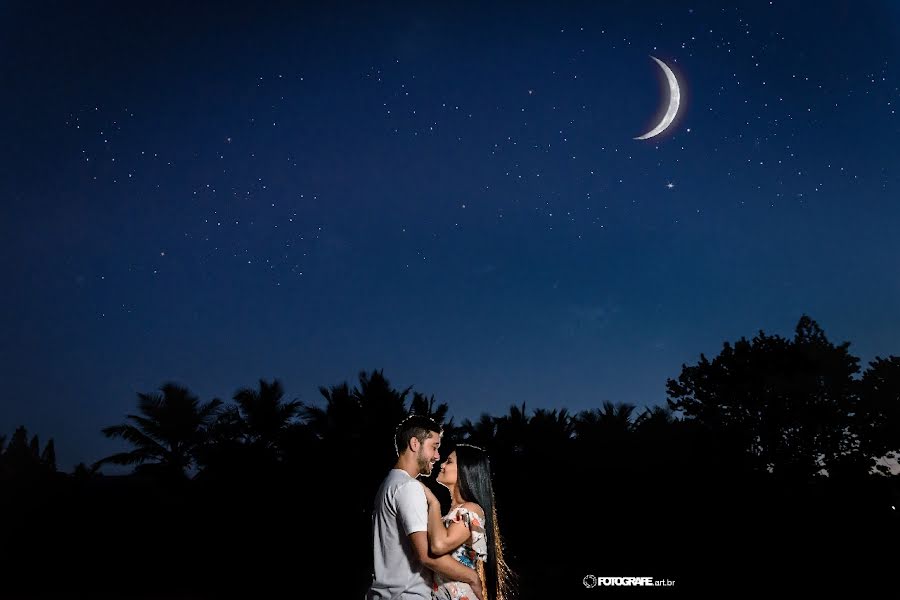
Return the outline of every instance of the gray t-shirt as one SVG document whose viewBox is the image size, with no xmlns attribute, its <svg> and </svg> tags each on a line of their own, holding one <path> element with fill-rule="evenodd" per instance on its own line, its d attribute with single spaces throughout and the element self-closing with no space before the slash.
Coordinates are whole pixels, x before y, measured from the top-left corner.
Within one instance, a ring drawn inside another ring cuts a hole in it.
<svg viewBox="0 0 900 600">
<path fill-rule="evenodd" d="M 416 558 L 408 536 L 414 532 L 427 531 L 427 500 L 421 484 L 404 470 L 394 468 L 385 479 L 376 495 L 373 516 L 374 554 L 374 578 L 367 595 L 367 600 L 397 600 L 430 599 L 430 572 Z"/>
</svg>

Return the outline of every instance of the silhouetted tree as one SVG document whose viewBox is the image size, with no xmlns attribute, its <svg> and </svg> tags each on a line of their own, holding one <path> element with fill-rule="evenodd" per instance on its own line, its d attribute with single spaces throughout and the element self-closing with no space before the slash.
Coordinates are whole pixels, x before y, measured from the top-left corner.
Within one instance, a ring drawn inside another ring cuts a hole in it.
<svg viewBox="0 0 900 600">
<path fill-rule="evenodd" d="M 859 468 L 866 469 L 874 467 L 883 474 L 889 474 L 889 468 L 883 464 L 874 462 L 879 458 L 900 453 L 900 357 L 890 356 L 886 358 L 877 357 L 863 374 L 859 388 L 859 397 L 852 429 L 859 444 L 859 455 L 864 463 Z"/>
<path fill-rule="evenodd" d="M 645 411 L 634 420 L 633 427 L 635 431 L 664 430 L 670 427 L 674 423 L 675 418 L 671 409 L 667 406 L 654 406 L 653 408 L 645 407 Z"/>
<path fill-rule="evenodd" d="M 148 466 L 155 472 L 160 472 L 184 478 L 186 469 L 195 464 L 198 450 L 205 444 L 208 429 L 221 405 L 221 400 L 216 399 L 203 404 L 184 387 L 169 382 L 161 387 L 162 395 L 138 393 L 138 406 L 140 414 L 126 416 L 132 422 L 103 428 L 102 433 L 109 438 L 122 438 L 134 446 L 133 450 L 115 454 L 97 461 L 96 466 L 109 463 L 114 464 Z"/>
<path fill-rule="evenodd" d="M 749 342 L 743 338 L 732 346 L 726 342 L 721 353 L 711 363 L 703 354 L 697 366 L 684 366 L 678 379 L 667 382 L 670 408 L 700 422 L 722 439 L 734 444 L 748 460 L 752 469 L 790 479 L 799 480 L 814 477 L 844 454 L 854 451 L 850 430 L 854 399 L 854 374 L 858 372 L 858 359 L 848 354 L 849 342 L 836 346 L 827 340 L 821 328 L 809 317 L 803 316 L 798 323 L 793 341 L 761 333 Z"/>
<path fill-rule="evenodd" d="M 275 471 L 290 455 L 310 446 L 302 434 L 307 427 L 295 420 L 301 410 L 301 402 L 295 401 L 283 402 L 284 388 L 277 379 L 270 383 L 260 379 L 258 389 L 244 388 L 234 394 L 235 405 L 228 406 L 218 412 L 215 420 L 207 429 L 207 442 L 198 453 L 198 461 L 205 469 L 197 476 L 205 480 L 222 477 L 243 479 L 251 475 L 254 479 L 280 477 Z"/>
<path fill-rule="evenodd" d="M 204 444 L 196 451 L 197 462 L 202 469 L 197 476 L 202 479 L 242 475 L 253 469 L 252 460 L 249 455 L 246 431 L 246 424 L 237 405 L 228 405 L 218 411 L 214 420 L 207 428 Z"/>
<path fill-rule="evenodd" d="M 595 443 L 614 444 L 619 443 L 629 435 L 633 427 L 632 416 L 636 406 L 626 403 L 613 403 L 609 401 L 605 401 L 600 409 L 592 409 L 580 412 L 574 417 L 574 433 L 578 439 Z"/>
<path fill-rule="evenodd" d="M 334 536 L 332 522 L 314 522 L 322 553 L 342 556 L 361 565 L 359 584 L 364 585 L 371 571 L 371 508 L 378 486 L 397 458 L 394 438 L 396 427 L 410 412 L 406 407 L 406 400 L 411 388 L 394 389 L 381 371 L 359 373 L 359 385 L 351 390 L 347 383 L 319 389 L 326 403 L 323 407 L 303 403 L 301 413 L 307 428 L 301 432 L 316 439 L 316 456 L 297 477 L 307 481 L 312 477 L 329 496 L 320 500 L 328 504 L 331 514 L 337 515 L 351 533 L 349 537 Z"/>
<path fill-rule="evenodd" d="M 27 478 L 31 479 L 56 473 L 55 453 L 53 439 L 49 440 L 43 452 L 41 452 L 38 436 L 34 435 L 29 443 L 27 429 L 23 426 L 19 426 L 15 431 L 8 444 L 4 448 L 5 436 L 0 439 L 0 479 Z"/>
<path fill-rule="evenodd" d="M 496 417 L 483 413 L 475 423 L 467 418 L 457 430 L 458 440 L 484 447 L 496 462 L 503 463 L 532 458 L 553 460 L 572 443 L 574 435 L 574 420 L 566 409 L 537 409 L 530 417 L 527 413 L 526 403 L 519 406 L 511 405 L 507 414 Z"/>
<path fill-rule="evenodd" d="M 378 486 L 397 456 L 394 440 L 395 428 L 410 412 L 406 407 L 406 399 L 412 388 L 400 390 L 393 388 L 382 372 L 377 370 L 370 373 L 364 371 L 359 374 L 359 385 L 351 390 L 347 383 L 319 389 L 326 402 L 324 407 L 302 404 L 301 414 L 307 427 L 305 434 L 314 436 L 320 453 L 329 458 L 328 464 L 317 460 L 311 465 L 312 469 L 319 469 L 320 476 L 338 486 L 353 486 L 353 492 L 340 499 L 348 503 L 347 510 L 360 514 L 371 509 L 371 503 Z M 309 468 L 305 476 L 310 477 Z"/>
<path fill-rule="evenodd" d="M 207 440 L 210 445 L 222 445 L 232 443 L 236 445 L 242 445 L 247 442 L 246 435 L 246 424 L 240 413 L 240 408 L 235 405 L 222 407 L 216 415 L 215 419 L 207 429 Z"/>
<path fill-rule="evenodd" d="M 352 389 L 345 383 L 327 388 L 321 387 L 320 392 L 326 401 L 325 408 L 301 403 L 301 414 L 315 436 L 331 449 L 348 448 L 357 454 L 364 449 L 368 454 L 369 459 L 383 468 L 396 460 L 393 436 L 397 424 L 410 414 L 406 407 L 406 400 L 411 388 L 398 391 L 392 387 L 381 371 L 376 370 L 369 374 L 364 371 L 359 374 L 359 387 Z"/>
<path fill-rule="evenodd" d="M 496 417 L 483 413 L 477 422 L 466 419 L 458 429 L 458 440 L 477 445 L 486 449 L 498 471 L 511 471 L 527 464 L 539 470 L 560 459 L 568 464 L 570 458 L 564 455 L 573 443 L 574 421 L 566 409 L 538 409 L 529 417 L 525 403 L 520 406 L 511 405 L 507 414 Z"/>
<path fill-rule="evenodd" d="M 414 411 L 406 408 L 406 398 L 412 390 L 411 385 L 401 391 L 393 388 L 381 371 L 374 371 L 369 375 L 362 371 L 359 375 L 359 387 L 355 388 L 353 393 L 361 409 L 365 424 L 362 430 L 363 447 L 369 449 L 374 459 L 382 464 L 391 463 L 396 459 L 396 450 L 394 446 L 394 435 L 397 424 Z"/>
<path fill-rule="evenodd" d="M 493 448 L 496 437 L 497 429 L 497 423 L 495 418 L 487 413 L 482 413 L 477 421 L 473 422 L 469 419 L 465 419 L 462 424 L 456 430 L 456 441 L 464 441 L 485 448 L 490 452 Z"/>
<path fill-rule="evenodd" d="M 511 404 L 508 414 L 495 418 L 495 438 L 492 445 L 496 454 L 497 449 L 502 453 L 510 453 L 514 456 L 523 456 L 530 446 L 528 431 L 530 420 L 526 412 L 526 403 L 522 402 L 521 408 Z"/>
<path fill-rule="evenodd" d="M 301 403 L 296 400 L 288 402 L 283 401 L 284 390 L 282 384 L 276 379 L 271 384 L 260 378 L 258 390 L 247 388 L 241 390 L 235 394 L 234 399 L 238 404 L 240 416 L 245 424 L 246 441 L 252 445 L 280 456 L 282 442 L 286 433 L 301 409 Z"/>
<path fill-rule="evenodd" d="M 47 443 L 41 455 L 41 462 L 45 465 L 52 471 L 56 472 L 56 457 L 54 440 L 51 438 Z"/>
<path fill-rule="evenodd" d="M 442 426 L 444 444 L 447 448 L 447 442 L 459 443 L 465 435 L 465 429 L 455 424 L 452 418 L 447 419 L 449 408 L 448 403 L 442 403 L 436 404 L 434 395 L 427 397 L 423 394 L 419 392 L 413 392 L 413 397 L 410 403 L 409 414 L 415 414 L 429 417 Z M 442 451 L 441 453 L 442 461 L 445 457 L 446 453 Z"/>
<path fill-rule="evenodd" d="M 606 400 L 599 409 L 596 408 L 579 412 L 573 418 L 573 430 L 575 445 L 581 456 L 590 456 L 593 469 L 610 469 L 621 471 L 630 467 L 635 458 L 632 446 L 633 422 L 632 418 L 635 406 L 627 403 L 614 403 Z"/>
<path fill-rule="evenodd" d="M 322 386 L 318 389 L 326 402 L 325 408 L 301 402 L 301 415 L 317 437 L 324 442 L 336 439 L 360 439 L 362 435 L 361 431 L 364 425 L 363 420 L 363 412 L 358 399 L 351 391 L 347 382 L 327 388 Z"/>
<path fill-rule="evenodd" d="M 410 404 L 409 413 L 419 415 L 430 417 L 438 423 L 443 424 L 445 431 L 448 427 L 452 427 L 452 418 L 448 423 L 447 416 L 450 407 L 445 403 L 441 403 L 435 406 L 435 401 L 434 394 L 426 398 L 421 392 L 414 392 L 412 400 Z"/>
<path fill-rule="evenodd" d="M 95 464 L 90 466 L 83 462 L 76 464 L 73 470 L 73 476 L 76 481 L 84 481 L 89 480 L 96 476 L 100 465 Z"/>
<path fill-rule="evenodd" d="M 565 451 L 573 438 L 574 432 L 573 420 L 567 410 L 568 409 L 536 409 L 529 420 L 527 429 L 528 441 L 528 447 L 534 447 L 538 442 L 541 446 L 543 452 L 553 453 Z"/>
<path fill-rule="evenodd" d="M 698 433 L 702 434 L 696 422 L 686 423 L 681 419 L 676 418 L 668 406 L 647 407 L 633 422 L 633 447 L 635 464 L 645 472 L 651 472 L 659 476 L 678 478 L 701 476 L 706 463 L 701 454 L 708 453 L 711 449 L 697 447 L 704 441 Z"/>
</svg>

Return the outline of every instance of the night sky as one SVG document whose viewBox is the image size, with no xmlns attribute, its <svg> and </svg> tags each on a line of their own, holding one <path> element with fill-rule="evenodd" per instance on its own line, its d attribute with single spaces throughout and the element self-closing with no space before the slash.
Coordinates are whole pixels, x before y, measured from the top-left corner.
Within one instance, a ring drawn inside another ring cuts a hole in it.
<svg viewBox="0 0 900 600">
<path fill-rule="evenodd" d="M 99 432 L 137 409 L 136 392 L 152 392 L 169 380 L 186 385 L 204 402 L 275 377 L 284 383 L 287 398 L 322 404 L 317 388 L 355 380 L 359 370 L 381 369 L 398 389 L 409 385 L 448 404 L 456 422 L 525 402 L 529 408 L 589 409 L 607 400 L 645 406 L 665 403 L 665 380 L 730 340 L 764 331 L 789 336 L 804 312 L 864 361 L 900 352 L 900 202 L 900 4 L 889 2 L 762 2 L 732 3 L 664 1 L 510 4 L 457 3 L 288 5 L 163 3 L 3 3 L 0 7 L 0 243 L 3 401 L 0 405 L 0 436 L 20 425 L 56 443 L 60 470 L 127 448 Z M 678 117 L 661 136 L 635 141 L 659 121 L 669 102 L 665 76 L 651 55 L 672 67 L 683 93 Z"/>
</svg>

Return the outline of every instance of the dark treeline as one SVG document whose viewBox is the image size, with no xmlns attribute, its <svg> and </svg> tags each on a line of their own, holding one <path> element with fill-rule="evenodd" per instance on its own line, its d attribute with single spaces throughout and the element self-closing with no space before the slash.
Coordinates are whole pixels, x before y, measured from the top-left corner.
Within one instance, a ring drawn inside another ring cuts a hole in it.
<svg viewBox="0 0 900 600">
<path fill-rule="evenodd" d="M 136 411 L 101 433 L 123 441 L 123 451 L 69 473 L 58 472 L 52 439 L 43 446 L 22 427 L 0 442 L 0 500 L 5 533 L 0 597 L 39 597 L 40 590 L 105 590 L 115 597 L 218 598 L 249 588 L 253 597 L 361 598 L 371 575 L 370 511 L 375 491 L 395 459 L 392 437 L 395 425 L 410 413 L 429 415 L 445 425 L 445 446 L 463 440 L 486 447 L 492 456 L 500 521 L 511 566 L 518 572 L 520 599 L 602 593 L 582 586 L 585 574 L 672 579 L 678 591 L 770 589 L 776 580 L 801 586 L 863 576 L 886 576 L 898 530 L 899 480 L 880 459 L 900 450 L 900 357 L 877 358 L 863 371 L 846 343 L 835 346 L 813 320 L 803 316 L 792 338 L 763 334 L 724 345 L 719 355 L 687 367 L 667 383 L 667 407 L 604 402 L 583 412 L 512 406 L 506 414 L 455 423 L 448 405 L 409 388 L 395 389 L 381 371 L 361 372 L 356 383 L 321 388 L 323 406 L 288 400 L 278 380 L 238 391 L 230 402 L 198 400 L 187 388 L 169 383 L 153 394 L 139 394 Z M 106 463 L 135 466 L 131 475 L 104 476 L 99 469 Z M 438 497 L 450 502 L 444 489 L 429 480 Z M 639 590 L 618 588 L 601 592 L 633 595 Z M 473 399 L 491 391 L 472 390 Z M 566 404 L 549 397 L 544 404 Z"/>
</svg>

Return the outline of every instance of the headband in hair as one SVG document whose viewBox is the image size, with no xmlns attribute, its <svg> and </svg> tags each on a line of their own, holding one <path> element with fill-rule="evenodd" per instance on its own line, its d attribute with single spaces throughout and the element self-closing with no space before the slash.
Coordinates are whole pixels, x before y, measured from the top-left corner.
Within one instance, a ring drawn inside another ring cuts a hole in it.
<svg viewBox="0 0 900 600">
<path fill-rule="evenodd" d="M 455 447 L 469 447 L 477 450 L 481 452 L 485 452 L 484 448 L 471 444 L 465 443 L 459 443 L 455 445 L 457 446 Z"/>
</svg>

